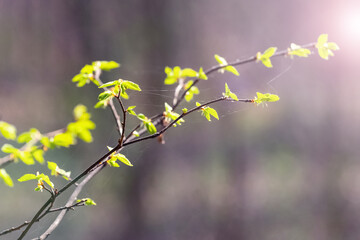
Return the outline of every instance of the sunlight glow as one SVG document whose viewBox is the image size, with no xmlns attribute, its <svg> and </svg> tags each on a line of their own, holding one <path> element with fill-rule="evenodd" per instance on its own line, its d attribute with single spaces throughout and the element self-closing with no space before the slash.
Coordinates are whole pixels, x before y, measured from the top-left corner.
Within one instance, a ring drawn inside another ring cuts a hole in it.
<svg viewBox="0 0 360 240">
<path fill-rule="evenodd" d="M 347 37 L 352 39 L 352 41 L 359 41 L 360 39 L 360 16 L 359 12 L 354 9 L 352 10 L 345 11 L 342 17 L 342 21 L 341 23 L 343 30 L 344 33 Z"/>
</svg>

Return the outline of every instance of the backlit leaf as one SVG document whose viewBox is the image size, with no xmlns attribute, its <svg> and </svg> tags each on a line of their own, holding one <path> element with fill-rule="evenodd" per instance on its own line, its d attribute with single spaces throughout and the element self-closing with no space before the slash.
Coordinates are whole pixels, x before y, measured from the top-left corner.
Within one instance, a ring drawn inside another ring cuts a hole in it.
<svg viewBox="0 0 360 240">
<path fill-rule="evenodd" d="M 16 136 L 16 127 L 13 125 L 3 121 L 0 121 L 0 131 L 4 138 L 12 140 L 15 140 Z"/>
<path fill-rule="evenodd" d="M 37 176 L 34 174 L 25 174 L 17 180 L 20 182 L 22 182 L 32 180 L 37 180 Z"/>
<path fill-rule="evenodd" d="M 10 187 L 13 187 L 13 182 L 10 176 L 6 171 L 5 169 L 0 169 L 0 178 L 2 178 L 6 185 Z"/>
</svg>

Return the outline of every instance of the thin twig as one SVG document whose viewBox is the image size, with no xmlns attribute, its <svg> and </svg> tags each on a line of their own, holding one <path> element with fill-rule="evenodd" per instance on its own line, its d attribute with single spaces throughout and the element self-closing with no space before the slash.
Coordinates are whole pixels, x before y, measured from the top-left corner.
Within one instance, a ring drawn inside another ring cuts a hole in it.
<svg viewBox="0 0 360 240">
<path fill-rule="evenodd" d="M 257 59 L 256 55 L 245 59 L 233 61 L 225 65 L 220 65 L 214 66 L 205 71 L 205 75 L 209 75 L 214 72 L 228 66 L 236 66 L 241 65 L 252 62 L 257 61 Z M 173 106 L 172 106 L 174 111 L 178 106 L 181 101 L 185 98 L 187 92 L 201 80 L 197 77 L 193 82 L 183 93 Z M 279 51 L 275 53 L 272 57 L 286 56 L 289 52 L 287 48 L 286 50 Z M 312 43 L 300 46 L 302 48 L 312 48 L 316 46 L 316 43 Z"/>
<path fill-rule="evenodd" d="M 57 227 L 60 223 L 67 212 L 73 203 L 77 198 L 82 189 L 85 185 L 89 181 L 99 172 L 107 165 L 104 162 L 100 167 L 96 169 L 89 174 L 87 176 L 75 189 L 74 191 L 68 200 L 66 204 L 64 210 L 63 208 L 57 217 L 47 230 L 38 238 L 36 239 L 42 240 L 46 239 Z"/>
<path fill-rule="evenodd" d="M 119 115 L 115 107 L 112 99 L 110 99 L 109 102 L 110 107 L 117 126 L 117 128 L 119 135 L 122 135 L 121 126 L 120 116 Z M 103 83 L 100 78 L 101 70 L 99 69 L 95 72 L 94 76 L 95 78 L 99 83 L 101 86 Z M 110 90 L 106 87 L 103 89 L 108 90 Z"/>
<path fill-rule="evenodd" d="M 13 154 L 10 154 L 6 156 L 1 158 L 0 159 L 0 167 L 3 168 L 10 163 L 14 161 L 15 158 Z M 29 149 L 40 141 L 40 138 L 34 138 L 22 146 L 19 150 L 22 151 Z M 44 136 L 51 137 L 59 133 L 61 133 L 65 131 L 66 129 L 64 128 L 53 131 L 41 135 Z M 43 146 L 39 146 L 40 149 Z"/>
<path fill-rule="evenodd" d="M 201 109 L 201 108 L 214 103 L 222 101 L 235 101 L 235 100 L 227 98 L 228 97 L 222 97 L 217 99 L 209 101 L 205 103 L 191 109 L 184 113 L 183 113 L 177 118 L 171 122 L 169 124 L 159 131 L 151 135 L 140 138 L 127 142 L 126 142 L 122 145 L 124 146 L 136 143 L 136 142 L 140 142 L 145 140 L 155 138 L 162 134 L 175 124 L 178 121 L 182 118 L 197 110 Z M 251 99 L 240 99 L 237 101 L 242 102 L 253 102 L 253 100 Z"/>
<path fill-rule="evenodd" d="M 124 140 L 125 134 L 126 119 L 126 115 L 127 111 L 126 111 L 124 106 L 121 100 L 120 94 L 120 92 L 118 96 L 116 96 L 116 97 L 121 107 L 123 114 L 123 118 L 121 124 L 121 139 L 120 137 L 119 142 L 120 146 L 122 146 Z"/>
<path fill-rule="evenodd" d="M 109 100 L 109 106 L 110 104 L 111 111 L 115 119 L 116 124 L 117 126 L 117 128 L 119 135 L 122 135 L 122 131 L 120 117 L 117 112 L 116 108 L 115 107 L 112 99 Z"/>
<path fill-rule="evenodd" d="M 106 158 L 110 156 L 113 153 L 117 151 L 121 148 L 119 144 L 107 153 L 94 163 L 75 178 L 67 184 L 57 192 L 56 197 L 57 197 L 67 189 L 71 186 L 75 184 L 77 181 L 102 164 Z M 26 228 L 22 233 L 18 239 L 19 240 L 23 239 L 23 238 L 38 218 L 40 215 L 45 209 L 52 201 L 52 197 L 51 196 L 38 211 L 30 222 Z"/>
</svg>

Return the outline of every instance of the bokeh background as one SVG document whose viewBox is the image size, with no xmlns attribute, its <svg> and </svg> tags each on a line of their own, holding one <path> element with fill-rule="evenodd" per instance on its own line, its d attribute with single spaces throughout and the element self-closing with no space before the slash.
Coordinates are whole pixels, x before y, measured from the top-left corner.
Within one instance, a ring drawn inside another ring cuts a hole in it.
<svg viewBox="0 0 360 240">
<path fill-rule="evenodd" d="M 275 68 L 267 69 L 261 64 L 252 63 L 238 67 L 240 78 L 229 74 L 215 74 L 199 85 L 202 92 L 195 100 L 205 101 L 221 95 L 225 81 L 240 98 L 252 98 L 257 91 L 277 93 L 281 99 L 278 103 L 259 108 L 251 104 L 221 103 L 214 105 L 220 115 L 220 121 L 208 122 L 198 114 L 189 117 L 183 126 L 170 130 L 165 136 L 166 144 L 162 145 L 154 140 L 131 146 L 124 151 L 135 167 L 107 168 L 88 184 L 80 196 L 93 198 L 97 203 L 96 207 L 80 208 L 67 214 L 64 220 L 48 239 L 162 239 L 170 240 L 183 239 L 206 240 L 224 239 L 265 240 L 286 239 L 290 240 L 311 239 L 317 240 L 360 239 L 360 126 L 359 75 L 360 5 L 357 0 L 338 1 L 334 0 L 320 1 L 200 0 L 186 1 L 166 0 L 100 1 L 90 0 L 62 1 L 0 0 L 0 119 L 17 125 L 19 133 L 35 126 L 43 133 L 64 127 L 72 118 L 72 108 L 79 103 L 87 105 L 97 125 L 94 135 L 94 142 L 48 152 L 46 159 L 57 163 L 75 176 L 107 151 L 106 146 L 116 144 L 117 134 L 110 111 L 93 109 L 99 90 L 92 86 L 77 89 L 70 79 L 86 64 L 96 60 L 113 60 L 123 64 L 120 68 L 102 76 L 103 82 L 121 78 L 138 82 L 144 91 L 139 94 L 133 93 L 127 105 L 137 105 L 137 111 L 151 116 L 162 111 L 164 101 L 170 102 L 175 89 L 163 85 L 165 66 L 200 67 L 208 68 L 216 64 L 213 55 L 218 54 L 230 61 L 251 56 L 271 46 L 285 49 L 293 42 L 300 44 L 315 42 L 320 34 L 328 32 L 330 41 L 337 42 L 341 49 L 327 62 L 315 54 L 307 59 L 276 58 L 272 60 Z M 48 193 L 34 193 L 32 183 L 16 183 L 13 189 L 0 184 L 0 231 L 30 219 L 48 197 Z M 7 170 L 14 180 L 26 173 L 38 170 L 46 172 L 46 166 L 27 166 L 20 163 L 7 166 Z M 46 218 L 34 226 L 26 239 L 38 236 L 46 230 L 54 215 Z M 15 239 L 20 233 L 16 232 L 0 239 Z M 64 194 L 56 205 L 60 207 L 68 195 Z M 61 179 L 54 179 L 57 187 L 65 183 Z"/>
</svg>

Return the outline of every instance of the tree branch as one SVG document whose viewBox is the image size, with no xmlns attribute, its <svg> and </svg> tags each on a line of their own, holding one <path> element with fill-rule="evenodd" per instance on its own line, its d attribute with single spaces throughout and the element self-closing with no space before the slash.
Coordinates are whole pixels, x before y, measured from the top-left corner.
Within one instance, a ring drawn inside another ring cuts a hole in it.
<svg viewBox="0 0 360 240">
<path fill-rule="evenodd" d="M 134 128 L 126 138 L 125 135 L 126 111 L 123 104 L 120 99 L 120 97 L 117 97 L 123 112 L 123 120 L 122 123 L 112 101 L 109 102 L 119 130 L 121 137 L 117 145 L 110 151 L 104 155 L 58 191 L 51 196 L 37 212 L 30 222 L 26 222 L 17 227 L 11 228 L 0 233 L 5 234 L 12 231 L 17 230 L 27 225 L 26 229 L 22 233 L 18 239 L 23 239 L 23 238 L 35 222 L 40 220 L 44 216 L 50 212 L 61 211 L 58 216 L 45 233 L 41 235 L 39 239 L 44 239 L 48 237 L 59 224 L 68 210 L 71 208 L 72 203 L 73 203 L 85 184 L 106 166 L 106 159 L 112 154 L 122 149 L 122 147 L 157 137 L 165 132 L 173 126 L 178 121 L 191 113 L 211 104 L 222 101 L 236 101 L 227 97 L 223 97 L 212 100 L 191 109 L 183 113 L 169 124 L 165 126 L 159 131 L 154 134 L 139 138 L 133 139 L 132 133 L 141 126 L 139 125 Z M 75 189 L 65 206 L 61 208 L 51 210 L 52 205 L 57 197 L 86 175 L 87 176 Z M 206 75 L 210 75 L 214 72 L 227 66 L 235 66 L 255 61 L 258 59 L 254 56 L 249 58 L 232 62 L 225 65 L 220 65 L 212 67 L 205 72 Z M 188 90 L 199 82 L 199 79 L 195 79 L 191 86 L 185 90 L 183 92 L 179 98 L 179 92 L 175 96 L 176 101 L 174 101 L 173 110 L 175 110 L 183 100 Z M 154 124 L 159 125 L 164 117 L 163 114 L 159 114 L 151 118 Z M 280 56 L 289 54 L 287 49 L 276 53 L 272 56 Z M 253 99 L 240 99 L 239 102 L 253 102 Z M 314 43 L 300 47 L 315 47 Z M 100 83 L 99 72 L 96 72 L 96 78 Z M 140 134 L 143 134 L 146 130 L 142 129 Z"/>
<path fill-rule="evenodd" d="M 58 191 L 56 195 L 54 200 L 62 193 L 71 186 L 75 184 L 76 182 L 87 174 L 92 171 L 97 167 L 101 165 L 107 157 L 108 157 L 113 153 L 121 149 L 120 145 L 119 144 L 103 156 L 84 171 L 71 181 Z M 18 239 L 19 240 L 23 239 L 23 238 L 38 218 L 40 215 L 51 202 L 52 201 L 52 197 L 51 196 L 38 211 L 22 233 Z"/>
<path fill-rule="evenodd" d="M 126 140 L 123 145 L 124 146 L 129 145 L 146 140 L 150 139 L 155 138 L 162 134 L 175 124 L 178 121 L 182 118 L 188 115 L 193 112 L 198 110 L 205 106 L 210 105 L 217 102 L 224 101 L 235 101 L 235 100 L 227 98 L 228 97 L 221 97 L 207 102 L 191 109 L 184 113 L 183 113 L 177 118 L 171 122 L 169 124 L 159 131 L 158 132 L 151 135 L 136 139 L 128 142 Z M 253 102 L 253 100 L 251 99 L 239 99 L 238 102 L 244 102 L 248 103 L 249 102 Z"/>
<path fill-rule="evenodd" d="M 102 165 L 101 166 L 97 168 L 89 174 L 87 176 L 76 188 L 70 197 L 65 205 L 64 209 L 62 209 L 60 213 L 54 221 L 46 231 L 38 238 L 36 239 L 42 240 L 46 239 L 57 227 L 60 223 L 67 212 L 72 206 L 74 201 L 76 201 L 77 198 L 83 187 L 99 172 L 106 166 L 106 163 L 102 163 Z"/>
<path fill-rule="evenodd" d="M 257 59 L 256 55 L 245 59 L 239 60 L 238 60 L 231 62 L 226 65 L 220 65 L 214 66 L 205 71 L 205 74 L 208 75 L 227 66 L 237 66 L 256 61 Z M 190 86 L 183 93 L 177 101 L 173 102 L 177 102 L 172 106 L 174 111 L 177 108 L 180 103 L 185 97 L 187 92 L 201 80 L 197 77 Z M 280 51 L 279 51 L 275 53 L 272 57 L 275 57 L 284 56 L 288 55 L 289 51 L 288 49 Z M 302 48 L 314 48 L 316 45 L 316 43 L 312 43 L 300 46 Z"/>
</svg>

